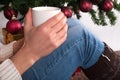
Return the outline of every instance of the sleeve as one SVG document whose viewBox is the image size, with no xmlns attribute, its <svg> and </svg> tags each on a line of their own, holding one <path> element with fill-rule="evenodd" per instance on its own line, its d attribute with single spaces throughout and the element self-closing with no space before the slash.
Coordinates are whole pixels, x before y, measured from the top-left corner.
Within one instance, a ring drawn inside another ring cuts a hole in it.
<svg viewBox="0 0 120 80">
<path fill-rule="evenodd" d="M 18 71 L 10 59 L 7 59 L 1 63 L 0 66 L 0 80 L 22 80 L 22 78 Z"/>
<path fill-rule="evenodd" d="M 8 58 L 12 56 L 13 52 L 13 44 L 17 41 L 14 41 L 6 45 L 4 45 L 1 47 L 0 48 L 0 62 L 1 62 Z"/>
</svg>

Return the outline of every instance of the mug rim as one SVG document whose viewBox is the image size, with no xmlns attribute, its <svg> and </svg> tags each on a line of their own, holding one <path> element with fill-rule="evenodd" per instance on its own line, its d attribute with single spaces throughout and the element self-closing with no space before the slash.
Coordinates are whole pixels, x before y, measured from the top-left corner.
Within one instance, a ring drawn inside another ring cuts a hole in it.
<svg viewBox="0 0 120 80">
<path fill-rule="evenodd" d="M 33 7 L 32 10 L 35 11 L 52 11 L 59 10 L 61 9 L 57 7 L 47 6 L 40 6 L 38 7 Z"/>
</svg>

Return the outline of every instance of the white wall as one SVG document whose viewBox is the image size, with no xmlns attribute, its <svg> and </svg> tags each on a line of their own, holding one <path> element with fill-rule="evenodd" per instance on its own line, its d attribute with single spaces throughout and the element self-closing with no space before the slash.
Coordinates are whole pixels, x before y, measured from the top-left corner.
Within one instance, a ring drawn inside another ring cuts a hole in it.
<svg viewBox="0 0 120 80">
<path fill-rule="evenodd" d="M 5 27 L 6 23 L 8 20 L 4 17 L 3 12 L 2 10 L 0 13 L 0 27 Z"/>
<path fill-rule="evenodd" d="M 4 27 L 5 27 L 8 20 L 4 17 L 3 12 L 4 11 L 0 12 L 0 47 L 2 45 L 1 42 L 3 42 L 2 29 Z"/>
<path fill-rule="evenodd" d="M 90 15 L 87 13 L 82 13 L 82 18 L 79 20 L 87 27 L 97 36 L 102 40 L 108 44 L 112 49 L 116 50 L 120 50 L 120 12 L 118 13 L 119 12 L 114 13 L 116 14 L 117 18 L 116 24 L 113 26 L 109 25 L 105 26 L 99 26 L 93 23 L 94 22 L 90 19 Z"/>
</svg>

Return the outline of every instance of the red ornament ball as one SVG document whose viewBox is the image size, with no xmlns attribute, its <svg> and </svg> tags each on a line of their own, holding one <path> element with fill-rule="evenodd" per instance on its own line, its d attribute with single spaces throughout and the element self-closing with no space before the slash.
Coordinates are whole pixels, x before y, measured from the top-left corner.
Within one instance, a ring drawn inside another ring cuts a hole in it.
<svg viewBox="0 0 120 80">
<path fill-rule="evenodd" d="M 67 7 L 61 7 L 61 10 L 67 18 L 73 17 L 72 16 L 72 9 L 71 8 L 66 6 Z"/>
<path fill-rule="evenodd" d="M 5 18 L 8 18 L 6 19 L 11 20 L 13 16 L 16 17 L 18 16 L 18 11 L 14 9 L 13 9 L 10 7 L 6 7 L 4 10 L 4 14 Z"/>
<path fill-rule="evenodd" d="M 11 33 L 14 34 L 15 34 L 21 30 L 22 29 L 22 25 L 20 21 L 18 20 L 9 20 L 6 25 L 6 30 Z"/>
<path fill-rule="evenodd" d="M 113 1 L 111 0 L 105 0 L 104 2 L 100 4 L 99 8 L 104 11 L 107 12 L 112 10 L 113 6 Z"/>
<path fill-rule="evenodd" d="M 89 0 L 81 0 L 79 3 L 79 9 L 83 12 L 88 12 L 92 10 L 92 2 Z"/>
</svg>

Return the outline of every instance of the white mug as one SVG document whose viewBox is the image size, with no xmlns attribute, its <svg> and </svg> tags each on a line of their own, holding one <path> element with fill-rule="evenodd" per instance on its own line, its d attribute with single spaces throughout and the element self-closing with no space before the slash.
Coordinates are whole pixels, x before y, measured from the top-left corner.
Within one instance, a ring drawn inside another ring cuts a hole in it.
<svg viewBox="0 0 120 80">
<path fill-rule="evenodd" d="M 41 7 L 36 7 L 32 8 L 32 12 L 33 24 L 35 26 L 37 26 L 43 23 L 49 19 L 57 14 L 61 11 L 60 8 L 48 6 L 39 6 Z"/>
</svg>

